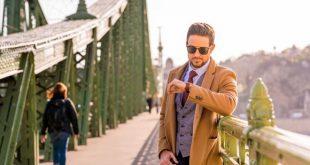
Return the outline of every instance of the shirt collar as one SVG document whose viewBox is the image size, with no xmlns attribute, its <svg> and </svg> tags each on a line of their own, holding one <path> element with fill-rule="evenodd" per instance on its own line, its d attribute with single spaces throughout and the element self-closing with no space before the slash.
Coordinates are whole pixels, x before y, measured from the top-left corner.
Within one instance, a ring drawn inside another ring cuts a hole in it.
<svg viewBox="0 0 310 165">
<path fill-rule="evenodd" d="M 197 73 L 198 77 L 199 77 L 207 71 L 210 61 L 210 58 L 202 67 L 198 68 L 197 69 L 191 66 L 190 62 L 189 61 L 188 73 L 193 70 Z"/>
</svg>

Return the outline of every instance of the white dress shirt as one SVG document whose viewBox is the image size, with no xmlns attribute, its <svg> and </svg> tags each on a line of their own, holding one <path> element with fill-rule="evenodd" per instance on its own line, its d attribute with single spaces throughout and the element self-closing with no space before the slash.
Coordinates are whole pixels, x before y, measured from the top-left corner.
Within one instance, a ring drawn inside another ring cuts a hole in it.
<svg viewBox="0 0 310 165">
<path fill-rule="evenodd" d="M 190 72 L 193 70 L 198 74 L 193 78 L 193 83 L 196 84 L 198 79 L 207 71 L 210 61 L 210 60 L 209 58 L 208 62 L 205 63 L 202 67 L 198 68 L 194 68 L 189 61 L 188 68 L 188 69 L 184 78 L 184 82 L 188 82 L 187 81 L 189 77 Z"/>
</svg>

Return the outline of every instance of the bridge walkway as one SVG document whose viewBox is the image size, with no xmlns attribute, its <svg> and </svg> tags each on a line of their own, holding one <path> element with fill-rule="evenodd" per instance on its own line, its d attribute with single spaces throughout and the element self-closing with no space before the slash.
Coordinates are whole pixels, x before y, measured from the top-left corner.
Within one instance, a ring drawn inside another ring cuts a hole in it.
<svg viewBox="0 0 310 165">
<path fill-rule="evenodd" d="M 158 165 L 157 148 L 158 126 L 159 116 L 153 108 L 153 112 L 150 114 L 147 112 L 142 113 L 130 120 L 123 124 L 119 124 L 118 128 L 109 130 L 107 130 L 106 134 L 99 137 L 93 138 L 89 138 L 86 145 L 78 146 L 78 151 L 69 151 L 67 155 L 67 164 L 70 165 Z M 52 165 L 52 162 L 39 163 L 41 164 L 46 165 Z"/>
</svg>

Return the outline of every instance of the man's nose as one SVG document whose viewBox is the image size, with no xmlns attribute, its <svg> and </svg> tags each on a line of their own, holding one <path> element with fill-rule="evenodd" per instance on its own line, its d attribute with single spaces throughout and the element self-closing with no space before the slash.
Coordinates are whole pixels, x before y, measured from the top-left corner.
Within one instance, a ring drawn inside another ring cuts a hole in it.
<svg viewBox="0 0 310 165">
<path fill-rule="evenodd" d="M 200 55 L 199 51 L 197 49 L 194 54 L 195 57 L 199 57 Z"/>
</svg>

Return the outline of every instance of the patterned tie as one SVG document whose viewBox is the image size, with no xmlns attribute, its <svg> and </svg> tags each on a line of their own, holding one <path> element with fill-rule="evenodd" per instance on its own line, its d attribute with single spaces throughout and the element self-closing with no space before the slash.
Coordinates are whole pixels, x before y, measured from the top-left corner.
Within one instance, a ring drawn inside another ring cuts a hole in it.
<svg viewBox="0 0 310 165">
<path fill-rule="evenodd" d="M 188 81 L 186 82 L 193 83 L 193 78 L 198 75 L 197 74 L 194 70 L 192 70 L 189 75 Z M 183 107 L 188 97 L 189 93 L 185 92 L 183 94 L 182 101 L 182 105 Z"/>
</svg>

